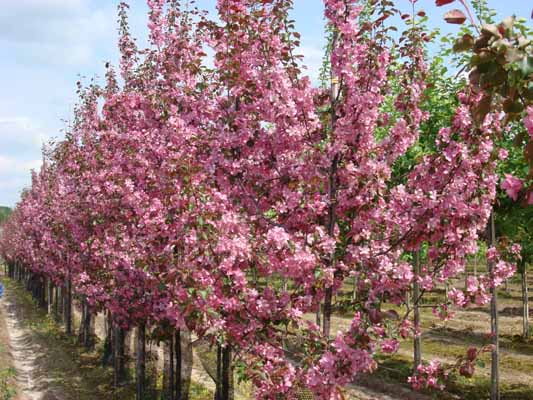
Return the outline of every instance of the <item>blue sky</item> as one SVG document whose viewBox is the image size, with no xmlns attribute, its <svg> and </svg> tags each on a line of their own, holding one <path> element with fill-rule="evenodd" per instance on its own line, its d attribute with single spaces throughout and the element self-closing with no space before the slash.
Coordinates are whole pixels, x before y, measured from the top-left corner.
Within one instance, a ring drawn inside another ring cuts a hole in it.
<svg viewBox="0 0 533 400">
<path fill-rule="evenodd" d="M 103 76 L 105 62 L 110 61 L 115 64 L 117 59 L 116 40 L 116 6 L 119 0 L 1 0 L 0 19 L 0 205 L 13 206 L 19 198 L 20 192 L 30 181 L 30 169 L 39 169 L 42 144 L 52 138 L 61 137 L 61 131 L 71 115 L 75 100 L 75 83 L 81 77 Z M 302 34 L 302 51 L 311 77 L 316 78 L 321 61 L 324 42 L 323 33 L 322 0 L 294 0 L 295 5 L 294 14 L 297 28 Z M 503 16 L 514 14 L 529 17 L 533 7 L 532 0 L 490 0 L 489 4 Z M 131 0 L 130 19 L 134 36 L 143 44 L 146 33 L 145 23 L 146 9 L 145 0 Z M 457 28 L 442 24 L 442 15 L 452 7 L 435 8 L 433 0 L 418 0 L 417 7 L 422 8 L 428 13 L 432 26 L 442 26 L 444 32 L 451 32 Z M 199 0 L 198 5 L 202 8 L 214 10 L 215 0 Z M 397 5 L 406 11 L 410 9 L 409 0 L 396 0 Z"/>
</svg>

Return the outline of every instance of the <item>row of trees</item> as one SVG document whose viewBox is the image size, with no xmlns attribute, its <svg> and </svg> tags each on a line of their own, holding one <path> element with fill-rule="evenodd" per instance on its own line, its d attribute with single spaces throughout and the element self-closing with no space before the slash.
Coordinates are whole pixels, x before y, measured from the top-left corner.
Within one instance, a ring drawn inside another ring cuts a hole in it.
<svg viewBox="0 0 533 400">
<path fill-rule="evenodd" d="M 73 290 L 81 299 L 85 329 L 97 312 L 106 310 L 112 330 L 106 343 L 114 355 L 117 384 L 123 375 L 123 332 L 135 327 L 138 331 L 137 376 L 139 400 L 144 392 L 144 345 L 146 329 L 173 344 L 173 398 L 187 399 L 187 379 L 182 372 L 182 343 L 192 334 L 217 346 L 217 400 L 230 399 L 233 367 L 254 384 L 258 399 L 294 399 L 303 387 L 323 399 L 342 399 L 342 389 L 361 373 L 376 370 L 376 354 L 396 352 L 400 338 L 419 334 L 411 319 L 412 307 L 402 316 L 386 309 L 387 304 L 403 304 L 416 286 L 415 306 L 426 292 L 463 274 L 469 256 L 478 252 L 478 242 L 490 218 L 498 184 L 497 164 L 509 154 L 499 145 L 505 132 L 497 93 L 487 101 L 487 89 L 472 81 L 459 92 L 457 106 L 446 127 L 433 128 L 435 105 L 429 103 L 425 44 L 430 38 L 423 30 L 424 14 L 413 9 L 404 32 L 398 35 L 386 21 L 399 12 L 389 0 L 372 0 L 364 6 L 355 1 L 324 0 L 324 10 L 330 37 L 324 87 L 316 89 L 302 72 L 298 34 L 289 15 L 293 2 L 285 0 L 218 0 L 218 19 L 177 0 L 148 0 L 150 48 L 138 49 L 128 30 L 126 3 L 119 6 L 120 40 L 120 78 L 108 63 L 105 85 L 79 86 L 80 101 L 64 139 L 45 149 L 43 166 L 2 230 L 0 249 L 13 274 L 29 274 L 42 284 L 39 293 L 51 300 L 56 292 L 66 297 L 66 331 L 72 331 L 70 304 Z M 491 246 L 486 254 L 492 268 L 486 276 L 471 277 L 466 288 L 451 288 L 448 298 L 457 306 L 488 303 L 495 288 L 513 274 L 519 247 L 510 245 L 501 251 Z M 335 296 L 347 280 L 357 282 L 351 305 L 353 319 L 349 329 L 332 332 L 331 323 Z M 441 387 L 445 372 L 439 364 L 419 365 L 412 380 L 417 387 Z M 527 114 L 526 125 L 532 135 L 531 114 L 521 110 L 517 115 Z M 441 304 L 438 311 L 444 316 L 451 304 Z M 316 323 L 309 321 L 308 313 L 317 313 Z M 458 364 L 473 362 L 471 354 Z"/>
</svg>

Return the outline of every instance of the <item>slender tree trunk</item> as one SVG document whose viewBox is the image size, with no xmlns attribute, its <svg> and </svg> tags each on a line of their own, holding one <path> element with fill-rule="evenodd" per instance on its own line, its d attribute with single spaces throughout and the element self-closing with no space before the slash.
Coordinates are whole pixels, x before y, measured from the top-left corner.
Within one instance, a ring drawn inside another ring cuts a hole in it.
<svg viewBox="0 0 533 400">
<path fill-rule="evenodd" d="M 81 316 L 80 327 L 78 333 L 78 343 L 83 345 L 85 341 L 85 334 L 84 325 L 86 317 L 86 309 L 84 305 L 85 300 L 82 297 L 81 304 Z"/>
<path fill-rule="evenodd" d="M 53 287 L 51 279 L 47 279 L 47 292 L 48 310 L 48 314 L 51 315 L 52 315 L 53 302 L 54 298 L 53 293 Z"/>
<path fill-rule="evenodd" d="M 491 324 L 491 339 L 493 348 L 491 354 L 491 400 L 500 400 L 499 375 L 499 336 L 498 305 L 497 292 L 496 288 L 491 288 L 491 302 L 490 306 Z M 496 246 L 496 241 L 494 215 L 492 212 L 489 222 L 488 231 L 489 246 Z M 492 262 L 488 262 L 488 267 L 489 273 L 491 276 L 495 264 Z"/>
<path fill-rule="evenodd" d="M 47 280 L 43 275 L 41 283 L 41 290 L 42 308 L 44 308 L 48 313 L 47 290 L 48 286 L 47 285 Z"/>
<path fill-rule="evenodd" d="M 524 263 L 522 271 L 522 290 L 523 312 L 523 338 L 529 338 L 529 310 L 528 293 L 527 270 L 527 265 Z"/>
<path fill-rule="evenodd" d="M 59 310 L 60 298 L 59 293 L 60 289 L 59 286 L 57 286 L 55 287 L 54 296 L 54 306 L 53 304 L 54 312 L 54 317 L 56 321 L 59 321 Z"/>
<path fill-rule="evenodd" d="M 193 350 L 191 336 L 190 332 L 186 329 L 182 329 L 180 333 L 181 351 L 181 396 L 180 400 L 189 400 L 189 396 L 191 379 L 193 362 Z"/>
<path fill-rule="evenodd" d="M 418 249 L 414 254 L 414 274 L 415 278 L 413 284 L 413 303 L 415 335 L 413 344 L 414 346 L 414 371 L 416 374 L 418 366 L 422 363 L 421 349 L 422 345 L 421 341 L 420 322 L 420 309 L 419 305 L 420 297 L 420 286 L 418 280 L 419 275 L 420 277 L 420 252 Z"/>
<path fill-rule="evenodd" d="M 64 312 L 65 318 L 65 324 L 66 334 L 70 336 L 73 332 L 72 325 L 72 295 L 71 282 L 69 278 L 66 283 L 65 294 Z"/>
<path fill-rule="evenodd" d="M 146 327 L 143 322 L 137 329 L 137 336 L 136 369 L 136 400 L 143 400 L 145 396 L 146 369 Z"/>
<path fill-rule="evenodd" d="M 331 287 L 326 289 L 324 301 L 323 318 L 323 334 L 325 338 L 329 338 L 330 334 L 331 326 L 332 302 L 332 293 L 333 291 Z"/>
<path fill-rule="evenodd" d="M 114 377 L 114 384 L 116 388 L 125 381 L 125 333 L 124 329 L 117 325 L 114 330 L 115 331 L 114 336 L 114 368 L 115 372 Z"/>
<path fill-rule="evenodd" d="M 181 331 L 179 328 L 174 335 L 174 341 L 175 363 L 176 367 L 175 368 L 175 400 L 181 400 L 182 390 L 182 362 Z"/>
<path fill-rule="evenodd" d="M 328 198 L 329 202 L 328 219 L 328 234 L 334 238 L 334 233 L 336 221 L 337 178 L 337 173 L 339 157 L 335 154 L 330 167 L 328 182 Z M 325 338 L 329 338 L 331 327 L 332 302 L 333 288 L 328 286 L 325 291 L 323 318 L 323 334 Z M 338 93 L 338 86 L 333 70 L 333 63 L 331 60 L 331 74 L 330 78 L 331 82 L 330 94 L 331 98 L 330 101 L 331 109 L 330 113 L 331 119 L 331 131 L 334 132 L 336 127 L 337 114 L 336 111 L 336 100 Z M 332 38 L 331 51 L 332 55 L 335 51 L 338 36 L 338 32 L 335 30 Z M 335 254 L 332 254 L 329 267 L 332 267 L 335 262 Z"/>
<path fill-rule="evenodd" d="M 105 327 L 106 335 L 104 343 L 104 348 L 102 358 L 102 365 L 106 366 L 107 365 L 114 365 L 114 334 L 112 318 L 110 311 L 105 311 Z"/>
<path fill-rule="evenodd" d="M 89 306 L 85 297 L 82 301 L 82 319 L 81 323 L 80 330 L 81 341 L 83 345 L 87 350 L 91 350 L 93 346 L 92 333 L 92 321 L 93 317 L 90 311 Z"/>
<path fill-rule="evenodd" d="M 175 376 L 174 343 L 174 338 L 172 335 L 169 340 L 169 357 L 170 361 L 169 370 L 169 389 L 170 395 L 169 399 L 172 400 L 176 400 L 175 395 L 175 391 L 176 383 Z"/>
<path fill-rule="evenodd" d="M 163 355 L 164 359 L 163 366 L 163 387 L 162 400 L 169 400 L 171 397 L 170 386 L 170 382 L 172 378 L 170 375 L 170 363 L 171 365 L 170 358 L 170 342 L 166 339 L 163 344 Z"/>
<path fill-rule="evenodd" d="M 231 346 L 227 345 L 222 349 L 222 369 L 221 373 L 222 383 L 222 393 L 221 400 L 233 400 L 233 376 L 231 363 L 232 361 L 232 351 Z"/>
<path fill-rule="evenodd" d="M 214 400 L 222 400 L 221 393 L 222 370 L 222 348 L 220 344 L 217 344 L 217 354 L 216 375 L 216 386 Z"/>
</svg>

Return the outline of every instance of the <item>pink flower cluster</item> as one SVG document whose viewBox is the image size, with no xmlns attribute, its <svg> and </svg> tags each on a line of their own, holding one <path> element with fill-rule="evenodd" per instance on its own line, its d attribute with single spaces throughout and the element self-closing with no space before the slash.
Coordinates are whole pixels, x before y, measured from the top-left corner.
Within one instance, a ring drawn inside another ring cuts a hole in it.
<svg viewBox="0 0 533 400">
<path fill-rule="evenodd" d="M 361 373 L 376 370 L 375 354 L 397 352 L 398 338 L 410 336 L 413 325 L 393 312 L 382 312 L 383 303 L 403 304 L 416 278 L 426 291 L 463 273 L 468 256 L 477 253 L 477 243 L 491 213 L 497 185 L 495 136 L 499 129 L 499 120 L 490 113 L 478 133 L 470 111 L 481 98 L 469 90 L 458 95 L 461 103 L 449 127 L 440 130 L 435 145 L 437 150 L 417 160 L 407 174 L 399 178 L 395 171 L 410 148 L 418 142 L 422 124 L 429 116 L 420 107 L 426 87 L 423 37 L 418 28 L 407 31 L 400 44 L 378 39 L 372 35 L 386 35 L 386 13 L 374 23 L 359 24 L 361 8 L 356 1 L 325 0 L 325 17 L 334 37 L 331 52 L 332 90 L 315 89 L 301 71 L 297 35 L 289 21 L 290 2 L 282 0 L 217 0 L 218 19 L 210 20 L 203 11 L 182 7 L 180 1 L 149 0 L 149 49 L 138 49 L 128 30 L 127 5 L 120 5 L 120 77 L 109 65 L 104 86 L 79 87 L 80 101 L 65 139 L 44 153 L 45 163 L 2 231 L 0 253 L 8 262 L 18 262 L 61 285 L 70 280 L 78 295 L 85 297 L 93 312 L 108 310 L 116 322 L 126 328 L 142 323 L 150 327 L 188 328 L 198 337 L 237 348 L 244 375 L 255 384 L 260 399 L 293 398 L 303 385 L 322 400 L 341 399 L 341 389 Z M 470 282 L 466 294 L 452 288 L 449 295 L 457 305 L 486 302 L 488 290 L 512 274 L 514 266 L 496 257 L 493 275 Z M 330 335 L 331 300 L 346 281 L 357 277 L 356 311 L 349 328 Z M 414 386 L 441 387 L 444 376 L 438 363 L 421 366 Z M 404 255 L 427 247 L 428 253 L 418 277 Z M 323 330 L 305 318 L 324 304 Z M 205 51 L 214 54 L 211 66 Z M 395 111 L 382 106 L 390 101 Z M 289 342 L 295 352 L 285 351 Z M 402 61 L 398 68 L 397 47 Z"/>
</svg>

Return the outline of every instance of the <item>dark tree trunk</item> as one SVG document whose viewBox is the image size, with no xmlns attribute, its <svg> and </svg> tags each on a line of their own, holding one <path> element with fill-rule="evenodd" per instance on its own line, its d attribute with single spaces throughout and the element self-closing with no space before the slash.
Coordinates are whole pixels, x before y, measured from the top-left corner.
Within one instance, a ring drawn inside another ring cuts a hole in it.
<svg viewBox="0 0 533 400">
<path fill-rule="evenodd" d="M 123 383 L 124 383 L 126 377 L 125 358 L 125 333 L 124 329 L 119 326 L 115 326 L 114 331 L 114 383 L 115 387 L 117 387 Z"/>
<path fill-rule="evenodd" d="M 493 348 L 491 354 L 491 400 L 500 400 L 499 375 L 499 334 L 498 307 L 497 288 L 491 288 L 491 302 L 490 306 L 491 324 L 491 339 Z M 494 214 L 492 213 L 489 221 L 488 232 L 489 246 L 495 246 L 496 244 L 495 226 L 494 219 Z M 494 266 L 494 262 L 488 262 L 488 266 L 489 274 L 492 276 Z"/>
<path fill-rule="evenodd" d="M 175 400 L 175 389 L 176 385 L 175 376 L 175 371 L 174 348 L 174 338 L 172 335 L 169 340 L 169 358 L 170 362 L 169 367 L 169 382 L 170 400 Z"/>
<path fill-rule="evenodd" d="M 414 346 L 413 350 L 414 352 L 414 371 L 416 374 L 418 366 L 421 364 L 422 358 L 421 354 L 420 313 L 420 309 L 419 305 L 420 299 L 420 286 L 418 280 L 419 275 L 420 277 L 420 251 L 416 251 L 414 255 L 414 273 L 415 277 L 413 285 L 413 290 L 414 324 L 415 329 Z"/>
<path fill-rule="evenodd" d="M 114 333 L 112 320 L 111 313 L 107 310 L 105 318 L 105 327 L 106 335 L 104 343 L 104 348 L 102 358 L 102 366 L 110 365 L 114 365 Z"/>
<path fill-rule="evenodd" d="M 222 400 L 221 394 L 222 390 L 221 391 L 222 373 L 222 346 L 219 344 L 217 344 L 217 354 L 216 375 L 216 387 L 214 400 Z"/>
<path fill-rule="evenodd" d="M 181 330 L 178 329 L 174 336 L 174 341 L 175 363 L 175 400 L 181 400 L 182 388 L 182 363 L 181 340 Z"/>
<path fill-rule="evenodd" d="M 529 310 L 528 293 L 527 270 L 527 265 L 523 262 L 522 275 L 522 291 L 523 313 L 523 338 L 529 338 Z"/>
<path fill-rule="evenodd" d="M 233 400 L 233 372 L 231 363 L 232 361 L 232 353 L 230 345 L 223 346 L 219 344 L 217 347 L 217 376 L 216 385 L 215 400 Z"/>
<path fill-rule="evenodd" d="M 182 329 L 180 333 L 181 351 L 181 396 L 180 400 L 189 400 L 189 396 L 191 380 L 193 360 L 193 350 L 191 336 L 190 332 L 186 329 Z"/>
<path fill-rule="evenodd" d="M 91 313 L 86 299 L 84 297 L 81 302 L 82 314 L 80 327 L 79 334 L 79 340 L 82 345 L 88 350 L 92 350 L 94 343 L 92 333 L 92 321 L 93 317 Z"/>
<path fill-rule="evenodd" d="M 332 288 L 330 287 L 326 289 L 325 294 L 323 310 L 323 334 L 325 338 L 329 338 L 330 334 L 331 326 L 332 302 Z"/>
<path fill-rule="evenodd" d="M 146 387 L 145 388 L 146 376 L 146 327 L 144 323 L 138 327 L 137 334 L 137 341 L 136 364 L 136 400 L 143 400 L 145 395 Z"/>
<path fill-rule="evenodd" d="M 47 279 L 47 298 L 48 306 L 47 310 L 49 315 L 52 315 L 53 301 L 54 300 L 53 293 L 53 287 L 51 279 Z"/>
<path fill-rule="evenodd" d="M 55 286 L 55 290 L 54 311 L 54 316 L 56 321 L 60 321 L 60 313 L 62 313 L 62 307 L 61 290 L 60 286 Z"/>
<path fill-rule="evenodd" d="M 336 222 L 337 185 L 337 174 L 339 157 L 336 153 L 331 163 L 328 179 L 328 197 L 329 203 L 327 227 L 328 235 L 334 238 L 334 233 Z M 330 127 L 332 133 L 336 130 L 337 113 L 336 102 L 339 90 L 335 75 L 331 67 L 330 76 L 330 109 L 331 123 Z M 325 293 L 323 315 L 323 334 L 328 340 L 330 335 L 333 291 L 332 287 L 327 287 Z M 331 44 L 331 53 L 335 53 L 338 37 L 338 32 L 334 31 Z M 335 255 L 333 253 L 329 262 L 329 267 L 333 267 L 335 262 Z"/>
<path fill-rule="evenodd" d="M 233 400 L 233 381 L 232 364 L 231 366 L 232 358 L 232 352 L 231 347 L 228 345 L 222 349 L 222 369 L 221 373 L 222 383 L 221 387 L 222 391 L 222 395 L 221 400 Z"/>
<path fill-rule="evenodd" d="M 66 283 L 64 301 L 64 317 L 66 334 L 70 336 L 73 332 L 72 325 L 72 295 L 71 282 L 69 278 Z"/>
</svg>

